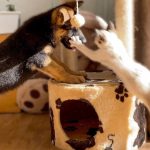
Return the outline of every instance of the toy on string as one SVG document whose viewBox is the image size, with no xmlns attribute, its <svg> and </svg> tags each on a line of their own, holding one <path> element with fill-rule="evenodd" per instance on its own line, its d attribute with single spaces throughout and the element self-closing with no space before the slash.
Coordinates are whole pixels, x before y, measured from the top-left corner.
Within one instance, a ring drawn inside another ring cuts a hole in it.
<svg viewBox="0 0 150 150">
<path fill-rule="evenodd" d="M 85 20 L 83 16 L 79 14 L 79 9 L 78 0 L 76 0 L 76 15 L 74 15 L 74 16 L 70 21 L 71 25 L 77 28 L 80 28 L 81 27 L 85 24 Z"/>
</svg>

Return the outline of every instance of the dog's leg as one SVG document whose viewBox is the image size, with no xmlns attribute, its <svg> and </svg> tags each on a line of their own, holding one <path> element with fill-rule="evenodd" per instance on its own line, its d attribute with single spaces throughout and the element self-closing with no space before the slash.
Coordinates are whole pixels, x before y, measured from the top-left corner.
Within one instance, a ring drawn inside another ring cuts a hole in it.
<svg viewBox="0 0 150 150">
<path fill-rule="evenodd" d="M 31 70 L 33 71 L 36 70 L 41 72 L 56 80 L 61 82 L 72 83 L 81 83 L 85 81 L 85 79 L 83 75 L 81 74 L 77 74 L 72 71 L 69 69 L 62 63 L 57 60 L 57 61 L 52 58 L 48 55 L 49 53 L 48 49 L 47 47 L 45 51 L 45 49 L 42 51 L 29 58 L 26 64 L 26 67 Z"/>
<path fill-rule="evenodd" d="M 84 76 L 86 76 L 86 73 L 83 71 L 74 71 L 70 69 L 70 68 L 60 61 L 54 56 L 51 56 L 52 59 L 60 65 L 63 66 L 64 69 L 69 73 L 73 75 Z"/>
<path fill-rule="evenodd" d="M 52 60 L 50 64 L 48 66 L 41 68 L 37 68 L 36 66 L 35 70 L 36 70 L 43 73 L 44 74 L 60 82 L 71 83 L 80 83 L 85 82 L 85 80 L 84 76 L 71 74 L 66 71 L 65 68 L 54 60 Z"/>
<path fill-rule="evenodd" d="M 46 66 L 51 63 L 51 58 L 44 52 L 42 51 L 34 55 L 28 59 L 26 64 L 26 68 L 30 70 L 34 70 L 34 66 L 35 67 L 41 68 Z"/>
</svg>

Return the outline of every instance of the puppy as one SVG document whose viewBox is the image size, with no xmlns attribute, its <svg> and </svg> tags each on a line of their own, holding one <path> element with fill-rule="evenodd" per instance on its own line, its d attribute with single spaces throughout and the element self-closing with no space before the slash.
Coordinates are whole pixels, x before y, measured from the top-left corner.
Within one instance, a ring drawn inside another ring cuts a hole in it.
<svg viewBox="0 0 150 150">
<path fill-rule="evenodd" d="M 0 93 L 16 87 L 21 84 L 25 81 L 36 72 L 32 70 L 38 70 L 43 72 L 47 74 L 51 77 L 57 80 L 64 82 L 73 83 L 77 83 L 84 82 L 84 77 L 79 73 L 75 73 L 58 61 L 51 55 L 53 49 L 61 40 L 63 44 L 69 48 L 68 40 L 70 37 L 78 34 L 78 29 L 73 26 L 70 21 L 74 16 L 76 11 L 75 8 L 75 2 L 73 3 L 67 3 L 58 7 L 36 16 L 30 19 L 23 24 L 15 33 L 11 35 L 4 41 L 0 45 Z"/>
<path fill-rule="evenodd" d="M 114 26 L 110 24 L 107 30 L 98 30 L 97 32 L 97 36 L 95 40 L 95 42 L 98 48 L 97 50 L 93 51 L 80 42 L 70 41 L 72 47 L 74 47 L 84 54 L 86 56 L 92 60 L 101 63 L 114 71 L 118 76 L 124 83 L 128 90 L 130 91 L 142 100 L 148 107 L 150 110 L 150 71 L 145 67 L 140 64 L 128 56 L 126 49 L 121 41 L 116 34 Z"/>
</svg>

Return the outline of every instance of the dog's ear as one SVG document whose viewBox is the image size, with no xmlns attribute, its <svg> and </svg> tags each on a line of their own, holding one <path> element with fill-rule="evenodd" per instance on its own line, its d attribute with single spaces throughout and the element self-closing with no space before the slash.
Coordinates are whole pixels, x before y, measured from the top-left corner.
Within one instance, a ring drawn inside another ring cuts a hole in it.
<svg viewBox="0 0 150 150">
<path fill-rule="evenodd" d="M 65 7 L 67 8 L 62 8 L 59 10 L 60 16 L 61 14 L 61 19 L 63 24 L 69 20 L 74 16 L 74 11 L 72 9 Z"/>
<path fill-rule="evenodd" d="M 71 9 L 67 7 L 59 7 L 61 8 L 54 9 L 52 13 L 52 23 L 56 25 L 62 25 L 67 21 L 71 18 L 69 17 L 74 15 L 74 11 Z"/>
<path fill-rule="evenodd" d="M 115 26 L 113 22 L 109 21 L 107 29 L 107 31 L 111 31 L 116 32 Z"/>
</svg>

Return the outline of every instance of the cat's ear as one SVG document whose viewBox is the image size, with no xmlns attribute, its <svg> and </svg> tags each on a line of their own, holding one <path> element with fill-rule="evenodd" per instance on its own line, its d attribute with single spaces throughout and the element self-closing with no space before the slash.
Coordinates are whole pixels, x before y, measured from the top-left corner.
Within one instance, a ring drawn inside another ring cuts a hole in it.
<svg viewBox="0 0 150 150">
<path fill-rule="evenodd" d="M 109 21 L 108 25 L 107 30 L 108 31 L 116 32 L 115 26 L 113 22 Z"/>
</svg>

